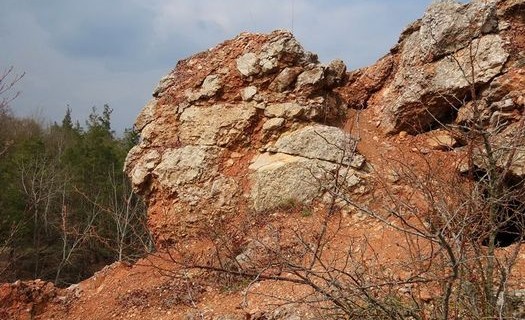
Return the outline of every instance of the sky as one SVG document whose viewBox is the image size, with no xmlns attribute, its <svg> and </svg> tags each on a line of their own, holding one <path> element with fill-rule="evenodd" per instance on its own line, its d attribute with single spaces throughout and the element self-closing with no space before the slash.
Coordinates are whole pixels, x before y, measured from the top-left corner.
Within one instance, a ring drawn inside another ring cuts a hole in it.
<svg viewBox="0 0 525 320">
<path fill-rule="evenodd" d="M 323 63 L 337 58 L 342 59 L 350 70 L 370 65 L 385 54 L 394 45 L 405 26 L 422 16 L 431 0 L 92 0 L 88 1 L 68 0 L 0 0 L 0 72 L 12 66 L 17 74 L 26 73 L 16 85 L 21 95 L 10 104 L 16 115 L 34 117 L 48 123 L 62 119 L 68 106 L 72 109 L 72 116 L 83 124 L 94 106 L 101 110 L 106 103 L 113 109 L 112 128 L 118 133 L 131 126 L 141 109 L 150 98 L 153 89 L 161 78 L 174 68 L 177 61 L 214 46 L 243 32 L 269 32 L 276 29 L 291 30 L 304 48 L 317 54 Z"/>
</svg>

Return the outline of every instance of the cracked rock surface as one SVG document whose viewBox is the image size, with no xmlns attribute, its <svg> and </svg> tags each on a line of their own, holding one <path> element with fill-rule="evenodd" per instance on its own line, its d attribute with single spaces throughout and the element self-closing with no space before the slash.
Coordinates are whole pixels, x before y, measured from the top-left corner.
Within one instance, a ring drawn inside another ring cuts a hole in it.
<svg viewBox="0 0 525 320">
<path fill-rule="evenodd" d="M 236 214 L 240 207 L 255 211 L 270 210 L 291 199 L 307 204 L 320 202 L 327 189 L 321 186 L 339 166 L 348 167 L 350 178 L 346 182 L 350 188 L 361 182 L 366 173 L 358 171 L 366 160 L 356 152 L 353 138 L 341 129 L 347 105 L 334 89 L 344 84 L 346 67 L 339 59 L 323 66 L 315 55 L 304 50 L 290 32 L 276 31 L 269 34 L 243 34 L 212 49 L 181 61 L 173 71 L 161 80 L 150 101 L 139 116 L 136 126 L 141 135 L 141 143 L 130 151 L 125 165 L 136 191 L 144 195 L 148 203 L 150 224 L 157 239 L 176 238 L 182 235 L 191 235 L 191 224 L 211 217 Z"/>
</svg>

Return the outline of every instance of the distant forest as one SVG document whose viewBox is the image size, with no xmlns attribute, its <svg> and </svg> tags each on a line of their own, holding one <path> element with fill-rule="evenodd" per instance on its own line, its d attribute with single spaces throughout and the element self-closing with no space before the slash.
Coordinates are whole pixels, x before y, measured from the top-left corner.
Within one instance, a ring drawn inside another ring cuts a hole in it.
<svg viewBox="0 0 525 320">
<path fill-rule="evenodd" d="M 33 119 L 15 117 L 9 107 L 9 101 L 16 97 L 6 98 L 7 92 L 15 84 L 6 81 L 10 72 L 0 75 L 0 282 L 37 278 L 53 281 L 58 285 L 65 286 L 87 278 L 103 266 L 115 261 L 133 261 L 154 248 L 146 226 L 145 206 L 141 200 L 131 192 L 130 184 L 123 172 L 123 164 L 127 153 L 137 142 L 138 136 L 131 130 L 126 130 L 122 137 L 117 137 L 111 129 L 111 108 L 106 104 L 100 112 L 95 107 L 84 125 L 72 120 L 72 112 L 68 108 L 61 123 L 45 125 Z"/>
</svg>

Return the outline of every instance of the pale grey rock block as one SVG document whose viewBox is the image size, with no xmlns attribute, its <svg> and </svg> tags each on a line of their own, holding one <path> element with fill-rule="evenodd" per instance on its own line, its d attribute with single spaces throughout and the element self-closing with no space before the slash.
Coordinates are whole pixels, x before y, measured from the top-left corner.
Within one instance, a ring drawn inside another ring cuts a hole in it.
<svg viewBox="0 0 525 320">
<path fill-rule="evenodd" d="M 347 178 L 344 182 L 339 182 L 344 189 L 349 189 L 358 185 L 361 181 L 356 171 L 348 167 L 342 167 L 330 162 L 312 159 L 280 153 L 262 153 L 255 158 L 250 168 L 253 172 L 250 177 L 251 181 L 251 192 L 250 196 L 252 200 L 254 209 L 260 211 L 275 209 L 291 201 L 309 204 L 316 200 L 322 201 L 324 193 L 329 189 L 334 187 L 336 183 L 334 175 L 337 170 L 341 170 Z"/>
<path fill-rule="evenodd" d="M 251 52 L 249 52 L 239 57 L 236 61 L 236 66 L 238 71 L 243 75 L 247 77 L 250 76 L 258 74 L 260 71 L 259 63 L 259 59 L 255 53 Z"/>
<path fill-rule="evenodd" d="M 196 184 L 200 181 L 204 181 L 216 175 L 216 159 L 222 148 L 207 146 L 199 146 L 189 145 L 179 148 L 166 150 L 162 155 L 162 159 L 153 171 L 160 185 L 169 189 L 178 189 L 187 184 Z"/>
<path fill-rule="evenodd" d="M 280 128 L 284 125 L 285 121 L 285 119 L 283 118 L 269 118 L 263 125 L 262 130 L 265 131 L 272 131 Z"/>
<path fill-rule="evenodd" d="M 130 175 L 131 181 L 134 188 L 138 188 L 140 186 L 146 181 L 148 176 L 154 169 L 161 159 L 161 155 L 158 151 L 153 149 L 145 153 L 145 155 L 139 158 L 135 159 L 136 161 L 133 166 Z M 128 154 L 126 161 L 126 167 L 128 165 L 137 153 L 143 151 L 136 145 Z"/>
<path fill-rule="evenodd" d="M 292 132 L 283 134 L 275 143 L 272 149 L 273 151 L 302 157 L 311 159 L 315 159 L 348 165 L 357 168 L 361 168 L 364 163 L 364 157 L 355 151 L 356 142 L 350 134 L 336 127 L 321 125 L 317 124 L 308 126 Z"/>
<path fill-rule="evenodd" d="M 252 120 L 256 114 L 255 108 L 250 104 L 241 104 L 237 105 L 215 105 L 208 107 L 204 107 L 192 106 L 185 109 L 180 116 L 179 138 L 182 143 L 192 144 L 224 146 L 243 138 L 245 129 L 250 125 Z"/>
<path fill-rule="evenodd" d="M 323 66 L 316 66 L 312 68 L 305 71 L 298 75 L 297 80 L 296 87 L 299 88 L 310 85 L 313 86 L 318 86 L 324 79 L 324 74 L 325 70 Z"/>
<path fill-rule="evenodd" d="M 257 87 L 253 86 L 248 86 L 250 87 L 243 88 L 241 91 L 241 97 L 243 101 L 251 101 L 253 98 L 257 93 Z"/>
<path fill-rule="evenodd" d="M 221 79 L 219 75 L 213 74 L 214 75 L 209 75 L 204 79 L 200 89 L 195 92 L 190 92 L 186 95 L 189 102 L 193 102 L 202 99 L 210 98 L 216 95 L 218 91 L 222 88 L 222 83 Z"/>
</svg>

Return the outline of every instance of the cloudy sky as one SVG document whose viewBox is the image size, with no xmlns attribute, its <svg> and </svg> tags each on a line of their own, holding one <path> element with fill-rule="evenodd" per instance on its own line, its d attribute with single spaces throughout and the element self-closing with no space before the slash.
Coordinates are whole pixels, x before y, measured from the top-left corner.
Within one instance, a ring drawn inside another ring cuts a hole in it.
<svg viewBox="0 0 525 320">
<path fill-rule="evenodd" d="M 101 107 L 107 103 L 113 108 L 113 127 L 118 132 L 131 125 L 141 108 L 149 98 L 158 80 L 172 69 L 178 60 L 211 47 L 244 31 L 267 32 L 276 29 L 291 29 L 305 48 L 318 54 L 323 63 L 335 58 L 341 58 L 352 70 L 372 63 L 387 52 L 396 41 L 403 27 L 421 16 L 431 0 L 126 0 L 94 0 L 86 1 L 64 0 L 0 0 L 0 72 L 12 65 L 18 73 L 27 73 L 16 87 L 22 94 L 10 105 L 17 115 L 33 116 L 50 121 L 60 121 L 69 105 L 73 111 L 73 117 L 83 122 L 93 106 Z"/>
</svg>

